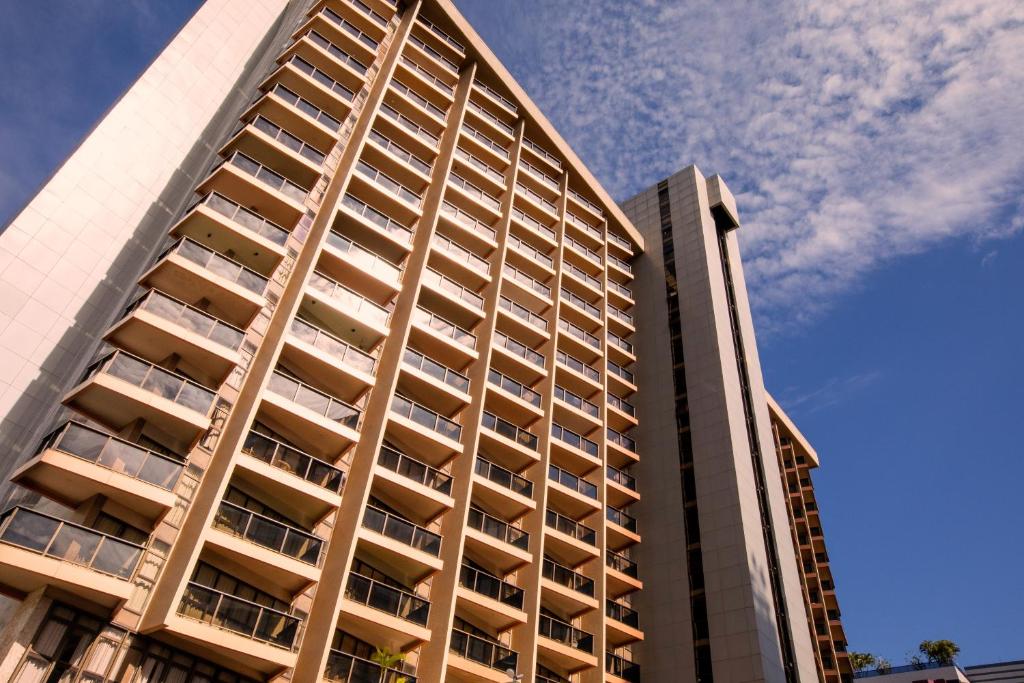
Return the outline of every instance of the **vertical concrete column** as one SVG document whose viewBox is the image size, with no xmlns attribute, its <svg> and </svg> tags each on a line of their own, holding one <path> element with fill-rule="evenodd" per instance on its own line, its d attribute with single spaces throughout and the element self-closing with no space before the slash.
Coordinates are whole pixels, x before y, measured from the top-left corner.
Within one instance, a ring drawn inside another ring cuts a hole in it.
<svg viewBox="0 0 1024 683">
<path fill-rule="evenodd" d="M 470 64 L 461 74 L 441 140 L 439 152 L 432 169 L 430 183 L 423 198 L 423 212 L 414 233 L 411 252 L 406 263 L 402 286 L 389 325 L 391 332 L 383 346 L 378 360 L 376 382 L 367 402 L 359 441 L 356 445 L 332 540 L 325 557 L 321 581 L 306 624 L 305 634 L 292 680 L 296 683 L 320 681 L 335 629 L 342 599 L 364 512 L 372 486 L 373 468 L 384 436 L 389 410 L 419 293 L 444 193 L 445 181 L 450 171 L 476 65 Z M 400 41 L 396 39 L 388 58 L 398 58 L 419 7 L 419 3 L 407 9 L 401 21 L 405 30 Z"/>
<path fill-rule="evenodd" d="M 478 358 L 469 370 L 471 404 L 462 414 L 463 453 L 455 458 L 451 471 L 455 508 L 446 514 L 442 523 L 442 542 L 441 557 L 445 566 L 432 580 L 431 595 L 454 596 L 458 590 L 462 556 L 465 543 L 465 531 L 471 504 L 472 480 L 478 446 L 492 346 L 498 312 L 498 301 L 501 289 L 502 267 L 505 262 L 513 196 L 523 135 L 523 123 L 517 126 L 506 179 L 506 188 L 501 198 L 503 205 L 502 216 L 496 227 L 498 246 L 490 262 L 489 273 L 492 279 L 485 287 L 484 302 L 485 319 L 478 327 L 477 342 Z M 448 610 L 443 610 L 433 603 L 428 623 L 433 637 L 424 647 L 417 670 L 417 677 L 425 681 L 444 680 L 456 604 L 456 599 L 447 602 Z"/>
</svg>

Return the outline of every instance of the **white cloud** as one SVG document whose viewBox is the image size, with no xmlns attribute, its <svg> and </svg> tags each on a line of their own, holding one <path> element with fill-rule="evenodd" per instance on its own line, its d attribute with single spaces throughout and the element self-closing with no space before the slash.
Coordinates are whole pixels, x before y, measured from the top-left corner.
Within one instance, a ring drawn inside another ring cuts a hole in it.
<svg viewBox="0 0 1024 683">
<path fill-rule="evenodd" d="M 981 241 L 1012 236 L 1024 227 L 1024 4 L 1013 0 L 787 0 L 756 6 L 738 0 L 624 3 L 619 0 L 557 0 L 528 8 L 540 13 L 529 49 L 520 43 L 509 61 L 513 72 L 614 196 L 625 198 L 690 162 L 723 175 L 739 198 L 747 273 L 763 328 L 815 315 L 877 265 L 900 255 L 921 251 L 951 236 L 965 236 Z M 467 1 L 470 17 L 522 10 L 522 4 L 484 2 L 477 8 Z"/>
</svg>

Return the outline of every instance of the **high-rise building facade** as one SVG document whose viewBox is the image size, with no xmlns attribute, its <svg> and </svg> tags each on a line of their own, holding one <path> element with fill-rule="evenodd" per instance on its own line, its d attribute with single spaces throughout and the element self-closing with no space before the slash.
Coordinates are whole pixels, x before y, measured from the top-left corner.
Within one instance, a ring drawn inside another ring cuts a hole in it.
<svg viewBox="0 0 1024 683">
<path fill-rule="evenodd" d="M 776 440 L 761 375 L 736 239 L 736 205 L 722 180 L 688 168 L 618 207 L 448 0 L 208 0 L 0 237 L 0 433 L 8 490 L 0 528 L 0 680 L 29 681 L 446 681 L 813 683 L 822 660 L 812 635 Z"/>
</svg>

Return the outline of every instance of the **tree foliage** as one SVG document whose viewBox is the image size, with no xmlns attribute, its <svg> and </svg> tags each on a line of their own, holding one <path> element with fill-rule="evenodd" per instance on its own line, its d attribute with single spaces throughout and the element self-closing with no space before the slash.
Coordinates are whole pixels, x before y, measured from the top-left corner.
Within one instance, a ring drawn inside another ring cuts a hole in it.
<svg viewBox="0 0 1024 683">
<path fill-rule="evenodd" d="M 945 639 L 940 640 L 925 640 L 920 643 L 919 647 L 919 651 L 931 662 L 943 665 L 953 665 L 960 652 L 959 646 L 951 640 Z"/>
</svg>

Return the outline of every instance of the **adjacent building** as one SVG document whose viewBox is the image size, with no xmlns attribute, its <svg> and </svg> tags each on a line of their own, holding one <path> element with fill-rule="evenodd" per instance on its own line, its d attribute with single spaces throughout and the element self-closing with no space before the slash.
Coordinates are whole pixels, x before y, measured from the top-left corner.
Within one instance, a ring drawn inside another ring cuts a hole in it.
<svg viewBox="0 0 1024 683">
<path fill-rule="evenodd" d="M 825 666 L 792 508 L 784 442 L 798 435 L 764 391 L 735 232 L 739 214 L 725 182 L 690 167 L 618 207 L 448 0 L 209 0 L 0 236 L 0 401 L 4 477 L 13 483 L 0 524 L 0 588 L 6 597 L 0 640 L 0 681 L 410 681 L 582 683 L 656 681 L 828 683 L 841 666 Z M 829 652 L 840 653 L 841 629 L 830 631 Z"/>
</svg>

